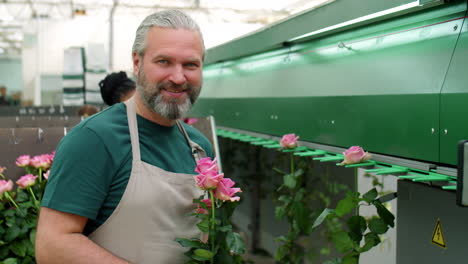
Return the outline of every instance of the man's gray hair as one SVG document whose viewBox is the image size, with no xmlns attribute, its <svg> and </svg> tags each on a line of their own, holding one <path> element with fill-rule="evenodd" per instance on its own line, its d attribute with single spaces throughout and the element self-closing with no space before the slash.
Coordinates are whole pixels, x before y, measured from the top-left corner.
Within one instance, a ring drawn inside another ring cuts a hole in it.
<svg viewBox="0 0 468 264">
<path fill-rule="evenodd" d="M 132 49 L 132 54 L 135 53 L 141 57 L 144 55 L 146 46 L 146 37 L 148 32 L 151 27 L 156 27 L 178 29 L 183 29 L 192 30 L 198 32 L 200 36 L 202 42 L 203 50 L 203 55 L 205 52 L 203 37 L 201 31 L 197 23 L 190 17 L 186 14 L 178 10 L 165 10 L 163 11 L 157 12 L 150 15 L 145 18 L 138 27 Z"/>
</svg>

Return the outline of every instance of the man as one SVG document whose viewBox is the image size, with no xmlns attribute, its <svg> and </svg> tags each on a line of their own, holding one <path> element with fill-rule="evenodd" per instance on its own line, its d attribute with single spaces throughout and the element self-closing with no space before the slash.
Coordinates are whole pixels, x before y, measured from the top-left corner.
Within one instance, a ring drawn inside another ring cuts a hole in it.
<svg viewBox="0 0 468 264">
<path fill-rule="evenodd" d="M 147 17 L 138 28 L 132 51 L 134 73 L 137 78 L 137 93 L 129 100 L 112 106 L 103 111 L 88 118 L 75 127 L 59 144 L 40 212 L 36 242 L 36 257 L 39 264 L 54 263 L 139 263 L 184 263 L 183 249 L 173 240 L 177 237 L 196 237 L 200 235 L 195 224 L 196 220 L 188 215 L 193 209 L 192 199 L 202 194 L 195 186 L 193 177 L 196 159 L 203 156 L 203 148 L 209 156 L 213 156 L 209 141 L 193 128 L 176 121 L 184 115 L 195 101 L 201 90 L 204 49 L 202 36 L 197 24 L 182 12 L 170 10 L 156 13 Z"/>
<path fill-rule="evenodd" d="M 0 86 L 0 106 L 7 106 L 9 105 L 9 101 L 7 97 L 7 90 L 5 86 Z"/>
</svg>

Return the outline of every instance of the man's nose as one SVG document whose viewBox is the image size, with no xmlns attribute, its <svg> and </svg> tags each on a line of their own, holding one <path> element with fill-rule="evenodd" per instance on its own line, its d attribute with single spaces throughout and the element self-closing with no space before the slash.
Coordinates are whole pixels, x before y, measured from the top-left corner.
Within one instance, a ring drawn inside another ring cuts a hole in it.
<svg viewBox="0 0 468 264">
<path fill-rule="evenodd" d="M 186 81 L 186 79 L 183 67 L 180 65 L 176 65 L 172 70 L 172 71 L 169 77 L 169 80 L 175 84 L 180 85 L 185 83 Z"/>
</svg>

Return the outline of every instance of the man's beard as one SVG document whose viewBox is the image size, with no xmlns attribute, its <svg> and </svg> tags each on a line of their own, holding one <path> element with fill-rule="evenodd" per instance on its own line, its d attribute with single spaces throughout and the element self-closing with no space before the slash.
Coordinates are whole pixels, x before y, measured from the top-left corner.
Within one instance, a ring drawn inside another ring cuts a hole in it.
<svg viewBox="0 0 468 264">
<path fill-rule="evenodd" d="M 148 107 L 154 112 L 165 118 L 172 120 L 176 120 L 182 118 L 188 113 L 198 97 L 200 91 L 200 87 L 196 87 L 187 83 L 180 85 L 175 84 L 169 81 L 165 81 L 154 85 L 149 84 L 144 73 L 140 68 L 137 81 L 137 90 L 147 107 Z M 186 92 L 188 96 L 185 101 L 180 103 L 178 98 L 169 99 L 160 94 L 161 89 L 164 89 L 168 91 L 173 90 L 182 90 Z"/>
</svg>

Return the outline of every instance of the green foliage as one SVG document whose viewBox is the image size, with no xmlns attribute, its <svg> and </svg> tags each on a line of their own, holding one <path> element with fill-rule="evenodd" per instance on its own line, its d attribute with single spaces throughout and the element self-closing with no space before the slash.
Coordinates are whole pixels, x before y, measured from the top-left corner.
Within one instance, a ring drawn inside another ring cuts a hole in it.
<svg viewBox="0 0 468 264">
<path fill-rule="evenodd" d="M 35 264 L 35 256 L 34 246 L 36 234 L 36 227 L 40 208 L 40 204 L 47 182 L 43 175 L 47 170 L 43 168 L 36 168 L 30 165 L 24 166 L 25 174 L 32 174 L 38 176 L 33 185 L 24 189 L 17 186 L 16 189 L 0 194 L 0 264 Z M 54 156 L 48 158 L 49 165 L 48 168 Z M 0 177 L 6 180 L 4 175 L 0 173 Z"/>
<path fill-rule="evenodd" d="M 358 264 L 360 254 L 369 250 L 377 245 L 381 242 L 379 235 L 386 233 L 390 227 L 394 227 L 394 215 L 377 199 L 378 191 L 374 188 L 361 196 L 357 193 L 348 193 L 345 198 L 339 201 L 335 209 L 324 209 L 322 213 L 316 219 L 313 226 L 315 228 L 325 223 L 328 231 L 328 237 L 338 252 L 343 256 L 327 262 L 326 263 Z M 360 205 L 373 206 L 377 209 L 378 215 L 368 219 L 363 217 L 358 214 L 359 210 L 355 210 L 355 215 L 348 216 L 355 209 L 359 209 Z M 345 222 L 345 228 L 342 227 Z"/>
<path fill-rule="evenodd" d="M 215 206 L 215 217 L 213 220 L 211 209 L 207 208 L 206 204 L 201 202 L 201 196 L 200 199 L 194 199 L 194 203 L 197 204 L 208 212 L 207 214 L 199 213 L 195 213 L 196 217 L 201 220 L 197 225 L 202 232 L 208 235 L 208 241 L 203 241 L 199 238 L 185 239 L 187 238 L 177 238 L 176 241 L 181 245 L 190 249 L 184 254 L 190 258 L 185 264 L 216 263 L 239 264 L 244 262 L 241 255 L 245 253 L 246 247 L 239 234 L 233 231 L 233 227 L 230 220 L 236 206 L 238 202 L 223 202 L 219 201 Z"/>
<path fill-rule="evenodd" d="M 5 220 L 0 222 L 0 263 L 10 264 L 11 263 L 23 264 L 30 263 L 35 263 L 34 256 L 34 245 L 36 232 L 36 228 L 40 205 L 27 190 L 18 188 L 15 192 L 9 192 L 10 197 L 18 205 L 18 209 L 13 202 L 4 195 L 2 198 L 0 208 L 0 219 Z M 46 185 L 36 184 L 31 189 L 34 194 L 36 199 L 42 197 L 43 191 Z"/>
</svg>

